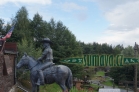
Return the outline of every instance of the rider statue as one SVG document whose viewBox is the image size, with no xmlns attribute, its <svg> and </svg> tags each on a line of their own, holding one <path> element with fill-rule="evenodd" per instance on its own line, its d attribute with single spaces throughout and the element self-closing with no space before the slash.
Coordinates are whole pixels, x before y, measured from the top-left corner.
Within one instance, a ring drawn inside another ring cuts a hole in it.
<svg viewBox="0 0 139 92">
<path fill-rule="evenodd" d="M 43 44 L 43 48 L 44 50 L 41 57 L 39 57 L 37 61 L 42 62 L 43 61 L 44 62 L 41 67 L 37 70 L 39 78 L 36 84 L 39 85 L 44 85 L 44 79 L 43 70 L 48 67 L 54 64 L 53 61 L 53 52 L 50 46 L 51 43 L 52 45 L 52 43 L 49 38 L 43 38 L 43 40 L 41 41 Z"/>
</svg>

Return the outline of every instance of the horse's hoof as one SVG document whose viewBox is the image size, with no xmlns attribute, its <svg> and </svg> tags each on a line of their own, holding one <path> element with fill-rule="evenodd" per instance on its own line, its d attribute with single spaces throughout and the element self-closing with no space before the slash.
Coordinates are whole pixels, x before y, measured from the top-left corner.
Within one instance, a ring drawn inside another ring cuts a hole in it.
<svg viewBox="0 0 139 92">
<path fill-rule="evenodd" d="M 44 83 L 37 83 L 35 84 L 39 86 L 40 85 L 44 85 Z"/>
<path fill-rule="evenodd" d="M 39 83 L 34 83 L 39 86 L 41 84 Z"/>
</svg>

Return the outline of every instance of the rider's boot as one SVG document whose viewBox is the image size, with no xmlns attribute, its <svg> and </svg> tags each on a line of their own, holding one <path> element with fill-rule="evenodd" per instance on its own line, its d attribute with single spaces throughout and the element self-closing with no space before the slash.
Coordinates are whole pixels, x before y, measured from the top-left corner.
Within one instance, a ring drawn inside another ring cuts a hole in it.
<svg viewBox="0 0 139 92">
<path fill-rule="evenodd" d="M 39 78 L 36 84 L 39 85 L 44 85 L 44 79 L 43 72 L 44 71 L 40 70 L 38 71 L 39 77 Z"/>
</svg>

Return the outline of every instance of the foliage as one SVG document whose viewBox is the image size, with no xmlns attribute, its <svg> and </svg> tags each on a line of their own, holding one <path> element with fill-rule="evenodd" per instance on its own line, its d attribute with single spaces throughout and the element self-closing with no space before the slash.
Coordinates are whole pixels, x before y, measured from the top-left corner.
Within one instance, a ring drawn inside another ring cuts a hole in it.
<svg viewBox="0 0 139 92">
<path fill-rule="evenodd" d="M 84 66 L 82 64 L 78 64 L 66 63 L 61 62 L 61 64 L 68 66 L 71 70 L 73 75 L 73 77 L 77 77 L 78 78 L 83 79 L 86 74 L 84 70 Z"/>
<path fill-rule="evenodd" d="M 110 76 L 115 80 L 113 81 L 117 84 L 121 81 L 125 81 L 125 80 L 129 81 L 133 81 L 134 76 L 134 72 L 133 71 L 134 67 L 130 65 L 129 66 L 127 65 L 128 66 L 118 67 L 112 67 L 110 71 L 109 76 Z"/>
<path fill-rule="evenodd" d="M 46 36 L 47 37 L 48 37 L 52 40 L 53 44 L 52 46 L 54 53 L 55 60 L 58 61 L 62 58 L 72 57 L 81 56 L 82 54 L 82 52 L 78 42 L 76 41 L 76 37 L 69 31 L 67 27 L 63 25 L 63 23 L 59 21 L 57 23 L 53 20 L 55 19 L 51 19 L 49 23 L 48 23 L 49 25 L 48 30 Z"/>
<path fill-rule="evenodd" d="M 23 39 L 22 40 L 22 41 L 18 43 L 18 49 L 20 53 L 20 58 L 22 56 L 25 51 L 28 55 L 35 57 L 36 58 L 38 58 L 41 54 L 42 52 L 40 48 L 36 49 L 33 43 L 34 42 L 30 42 L 30 44 L 26 38 L 25 38 Z"/>
<path fill-rule="evenodd" d="M 28 71 L 22 71 L 28 66 L 25 66 L 21 68 L 21 69 L 16 72 L 16 76 L 18 80 L 22 80 L 22 79 L 26 80 L 30 80 L 30 72 Z"/>
<path fill-rule="evenodd" d="M 9 39 L 7 40 L 10 42 L 20 42 L 22 39 L 23 38 L 31 39 L 27 41 L 33 40 L 32 39 L 32 36 L 30 34 L 30 21 L 28 17 L 28 12 L 26 8 L 24 7 L 20 7 L 22 8 L 18 10 L 15 17 L 13 18 L 12 19 L 12 24 L 15 24 L 16 23 L 14 30 L 13 34 L 12 32 L 12 37 Z"/>
<path fill-rule="evenodd" d="M 20 80 L 19 81 L 23 87 L 24 87 L 29 90 L 31 90 L 32 86 L 30 82 L 30 81 L 22 79 Z"/>
<path fill-rule="evenodd" d="M 120 54 L 122 53 L 120 52 L 124 49 L 123 45 L 118 45 L 113 48 L 114 50 L 113 54 L 115 55 Z"/>
<path fill-rule="evenodd" d="M 87 76 L 87 80 L 92 79 L 92 78 L 95 74 L 94 67 L 90 67 L 92 66 L 88 67 L 84 67 L 85 75 Z"/>
<path fill-rule="evenodd" d="M 4 20 L 0 18 L 0 32 L 4 31 L 3 30 L 3 28 Z"/>
<path fill-rule="evenodd" d="M 134 57 L 134 50 L 132 46 L 129 46 L 127 47 L 122 50 L 122 54 L 126 57 Z"/>
<path fill-rule="evenodd" d="M 31 34 L 31 35 L 36 41 L 35 45 L 36 45 L 37 48 L 40 47 L 40 42 L 39 42 L 42 38 L 46 36 L 48 27 L 49 26 L 47 22 L 46 22 L 42 19 L 41 15 L 39 15 L 38 13 L 34 15 L 33 19 L 30 24 Z"/>
<path fill-rule="evenodd" d="M 112 67 L 109 74 L 109 75 L 114 79 L 115 83 L 119 84 L 117 83 L 122 80 L 122 81 L 126 81 L 124 80 L 129 81 L 133 81 L 134 79 L 134 65 L 126 65 L 122 67 Z M 122 50 L 121 54 L 122 54 L 126 57 L 134 57 L 134 50 L 132 46 L 129 46 L 123 49 Z"/>
<path fill-rule="evenodd" d="M 107 43 L 100 44 L 96 42 L 86 44 L 83 42 L 79 42 L 81 47 L 82 47 L 83 53 L 84 54 L 111 54 L 115 55 L 120 54 L 123 48 L 123 46 L 121 45 L 119 45 L 112 47 L 112 45 L 108 45 Z"/>
<path fill-rule="evenodd" d="M 46 37 L 50 38 L 53 43 L 52 47 L 53 49 L 54 58 L 54 62 L 58 62 L 61 58 L 80 56 L 82 55 L 82 51 L 80 46 L 78 42 L 76 41 L 76 37 L 68 29 L 61 21 L 56 22 L 54 19 L 52 19 L 48 22 L 44 21 L 42 17 L 42 16 L 37 13 L 34 15 L 33 20 L 29 19 L 28 16 L 28 12 L 26 8 L 22 6 L 16 14 L 15 18 L 12 19 L 12 24 L 14 24 L 16 22 L 15 28 L 11 38 L 7 41 L 15 42 L 19 42 L 19 43 L 24 40 L 21 40 L 25 38 L 28 39 L 27 42 L 28 43 L 33 43 L 31 44 L 35 45 L 34 49 L 39 48 L 41 48 L 41 45 L 40 40 L 45 37 Z M 19 53 L 23 53 L 21 52 L 19 51 Z"/>
<path fill-rule="evenodd" d="M 75 76 L 76 78 L 84 80 L 84 77 L 87 76 L 89 80 L 90 79 L 91 79 L 94 74 L 94 67 L 86 67 L 82 64 L 74 63 L 76 64 L 72 63 L 65 63 L 61 62 L 58 64 L 62 64 L 68 66 L 71 70 L 74 78 Z"/>
</svg>

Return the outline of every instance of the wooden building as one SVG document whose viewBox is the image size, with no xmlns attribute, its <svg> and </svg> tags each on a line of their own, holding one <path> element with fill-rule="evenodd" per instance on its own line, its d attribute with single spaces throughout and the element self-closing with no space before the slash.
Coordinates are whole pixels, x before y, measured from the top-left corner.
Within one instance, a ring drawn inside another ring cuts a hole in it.
<svg viewBox="0 0 139 92">
<path fill-rule="evenodd" d="M 0 50 L 1 51 L 0 54 L 0 92 L 9 92 L 9 91 L 15 83 L 15 79 L 16 75 L 15 77 L 16 73 L 15 71 L 15 67 L 16 61 L 15 63 L 18 53 L 17 49 L 17 45 L 16 43 L 6 42 L 2 51 Z"/>
</svg>

